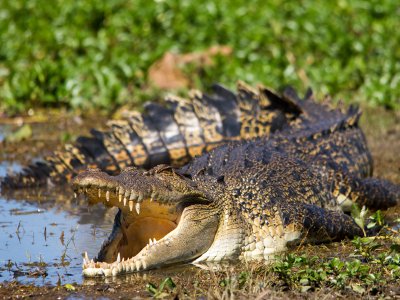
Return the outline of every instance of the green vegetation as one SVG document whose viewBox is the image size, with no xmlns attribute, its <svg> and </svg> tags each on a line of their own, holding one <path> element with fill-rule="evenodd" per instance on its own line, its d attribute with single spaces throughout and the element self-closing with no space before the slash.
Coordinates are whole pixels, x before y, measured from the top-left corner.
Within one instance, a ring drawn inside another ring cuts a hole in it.
<svg viewBox="0 0 400 300">
<path fill-rule="evenodd" d="M 232 87 L 238 78 L 250 83 L 262 83 L 274 87 L 291 84 L 304 91 L 307 86 L 313 86 L 321 95 L 328 93 L 353 101 L 365 101 L 369 104 L 395 108 L 400 108 L 400 32 L 396 30 L 400 16 L 398 2 L 393 0 L 373 1 L 356 0 L 287 2 L 282 0 L 264 1 L 195 1 L 93 0 L 86 1 L 60 0 L 50 2 L 42 0 L 0 1 L 0 109 L 9 113 L 23 112 L 32 107 L 43 107 L 100 108 L 109 110 L 128 102 L 135 103 L 149 97 L 151 93 L 147 83 L 147 69 L 166 52 L 185 53 L 204 50 L 214 45 L 229 45 L 233 50 L 231 57 L 218 57 L 214 65 L 199 69 L 187 68 L 186 72 L 193 85 L 198 88 L 204 88 L 216 81 Z"/>
<path fill-rule="evenodd" d="M 303 293 L 303 298 L 311 298 L 331 292 L 337 296 L 341 294 L 347 298 L 351 295 L 376 296 L 381 299 L 387 296 L 392 296 L 393 287 L 397 286 L 400 279 L 400 246 L 396 237 L 391 234 L 384 237 L 372 237 L 356 238 L 350 242 L 342 242 L 343 252 L 338 255 L 333 248 L 324 255 L 314 256 L 315 248 L 308 246 L 299 251 L 292 251 L 283 255 L 269 265 L 256 264 L 240 265 L 235 268 L 227 268 L 217 271 L 210 271 L 210 279 L 204 277 L 205 272 L 200 272 L 192 278 L 187 278 L 183 281 L 179 276 L 169 277 L 162 280 L 159 286 L 150 283 L 146 285 L 147 292 L 155 298 L 199 298 L 204 297 L 216 299 L 251 298 L 256 298 L 262 295 L 276 295 L 272 298 L 297 298 Z M 194 286 L 188 286 L 188 281 L 194 281 Z"/>
<path fill-rule="evenodd" d="M 169 276 L 162 281 L 158 287 L 152 283 L 148 283 L 146 286 L 146 290 L 151 294 L 153 298 L 161 298 L 168 297 L 170 292 L 173 292 L 176 286 L 172 279 Z"/>
<path fill-rule="evenodd" d="M 400 246 L 398 243 L 399 239 L 391 231 L 385 232 L 390 227 L 384 226 L 385 222 L 380 209 L 369 217 L 370 223 L 366 226 L 370 229 L 378 226 L 383 227 L 382 233 L 386 235 L 379 237 L 357 237 L 352 240 L 352 252 L 341 258 L 336 257 L 332 258 L 323 258 L 306 254 L 299 255 L 291 253 L 287 254 L 281 258 L 272 266 L 273 272 L 277 275 L 282 285 L 292 289 L 296 289 L 302 292 L 312 289 L 325 287 L 341 289 L 348 288 L 352 289 L 354 292 L 362 294 L 366 292 L 376 294 L 383 285 L 394 283 L 400 278 Z M 353 212 L 360 218 L 365 220 L 366 210 L 353 207 Z M 356 218 L 355 221 L 365 223 Z"/>
<path fill-rule="evenodd" d="M 373 238 L 357 238 L 353 241 L 354 247 L 354 253 L 346 259 L 333 258 L 329 259 L 322 259 L 315 256 L 300 255 L 288 254 L 273 266 L 273 270 L 277 274 L 283 285 L 293 289 L 298 289 L 303 292 L 312 289 L 324 287 L 332 287 L 340 289 L 346 288 L 350 288 L 358 293 L 371 292 L 386 284 L 395 283 L 400 277 L 400 255 L 398 251 L 398 245 L 394 244 L 387 249 L 383 250 L 384 245 L 378 242 Z"/>
</svg>

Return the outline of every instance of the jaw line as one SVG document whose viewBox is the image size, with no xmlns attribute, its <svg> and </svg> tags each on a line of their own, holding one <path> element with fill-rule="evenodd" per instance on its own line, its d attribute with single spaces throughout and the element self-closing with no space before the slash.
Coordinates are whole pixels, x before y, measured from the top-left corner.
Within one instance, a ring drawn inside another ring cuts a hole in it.
<svg viewBox="0 0 400 300">
<path fill-rule="evenodd" d="M 202 210 L 204 205 L 193 205 L 184 209 L 178 226 L 163 237 L 158 241 L 151 240 L 137 255 L 128 259 L 121 258 L 119 253 L 116 260 L 111 263 L 90 261 L 86 254 L 83 263 L 83 275 L 87 277 L 106 276 L 114 276 L 125 273 L 129 273 L 147 270 L 161 267 L 177 263 L 183 263 L 192 261 L 203 254 L 212 245 L 218 227 L 219 219 L 218 214 L 209 214 L 199 217 L 199 210 Z M 209 208 L 206 208 L 207 213 Z"/>
<path fill-rule="evenodd" d="M 127 259 L 121 257 L 119 251 L 116 260 L 111 263 L 104 262 L 92 260 L 89 259 L 86 253 L 83 262 L 82 269 L 83 267 L 83 272 L 82 272 L 85 277 L 106 276 L 115 276 L 122 273 L 128 273 L 137 272 L 143 270 L 147 270 L 147 266 L 146 261 L 142 260 L 141 257 L 145 251 L 152 249 L 153 251 L 157 251 L 157 246 L 161 244 L 167 244 L 171 243 L 173 239 L 167 235 L 162 238 L 158 241 L 155 239 L 149 240 L 149 243 L 139 251 L 139 253 L 134 256 Z M 118 244 L 121 240 L 121 237 L 120 240 L 115 242 Z M 171 234 L 175 229 L 170 232 Z M 115 241 L 111 241 L 112 244 Z M 101 251 L 103 250 L 103 246 Z"/>
</svg>

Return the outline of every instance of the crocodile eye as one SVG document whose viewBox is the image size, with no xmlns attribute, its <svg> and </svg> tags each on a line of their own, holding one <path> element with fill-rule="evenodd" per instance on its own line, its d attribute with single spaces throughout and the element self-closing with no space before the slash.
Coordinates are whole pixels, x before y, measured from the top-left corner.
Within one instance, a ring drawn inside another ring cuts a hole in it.
<svg viewBox="0 0 400 300">
<path fill-rule="evenodd" d="M 131 172 L 137 170 L 137 168 L 133 166 L 131 166 L 126 168 L 121 172 Z"/>
<path fill-rule="evenodd" d="M 161 164 L 157 166 L 152 169 L 155 173 L 160 173 L 166 171 L 173 172 L 173 168 L 169 165 L 163 164 Z"/>
</svg>

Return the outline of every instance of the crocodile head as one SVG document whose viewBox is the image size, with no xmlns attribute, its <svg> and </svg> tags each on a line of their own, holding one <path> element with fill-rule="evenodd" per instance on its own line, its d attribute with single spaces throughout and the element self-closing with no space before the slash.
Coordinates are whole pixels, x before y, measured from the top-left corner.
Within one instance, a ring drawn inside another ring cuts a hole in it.
<svg viewBox="0 0 400 300">
<path fill-rule="evenodd" d="M 86 253 L 83 263 L 83 275 L 88 276 L 108 276 L 156 268 L 172 264 L 192 261 L 207 251 L 213 242 L 218 227 L 219 213 L 214 201 L 209 195 L 198 188 L 196 182 L 179 174 L 169 167 L 161 165 L 146 172 L 135 168 L 127 168 L 119 176 L 110 176 L 97 169 L 90 169 L 78 175 L 73 181 L 74 192 L 85 194 L 89 202 L 93 204 L 100 202 L 107 206 L 115 206 L 119 208 L 111 235 L 104 243 L 96 260 L 89 260 Z"/>
</svg>

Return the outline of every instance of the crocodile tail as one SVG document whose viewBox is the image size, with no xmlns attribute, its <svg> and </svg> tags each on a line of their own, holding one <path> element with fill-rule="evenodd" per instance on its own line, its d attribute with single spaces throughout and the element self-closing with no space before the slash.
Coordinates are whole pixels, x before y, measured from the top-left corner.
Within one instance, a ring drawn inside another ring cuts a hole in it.
<svg viewBox="0 0 400 300">
<path fill-rule="evenodd" d="M 150 168 L 156 165 L 164 163 L 180 167 L 192 158 L 231 140 L 247 139 L 270 135 L 274 132 L 292 126 L 293 122 L 302 112 L 301 107 L 289 100 L 264 87 L 254 89 L 242 82 L 237 83 L 237 94 L 217 84 L 212 86 L 213 93 L 209 95 L 198 91 L 191 91 L 188 99 L 168 95 L 165 100 L 166 107 L 152 102 L 145 104 L 143 114 L 135 111 L 128 113 L 124 119 L 107 122 L 108 129 L 104 131 L 92 130 L 91 137 L 79 137 L 74 145 L 70 145 L 39 162 L 30 165 L 18 174 L 11 174 L 2 180 L 2 187 L 23 187 L 46 184 L 50 177 L 52 182 L 59 183 L 66 182 L 82 170 L 88 167 L 97 167 L 112 174 L 117 173 L 125 167 L 134 165 L 145 168 Z"/>
<path fill-rule="evenodd" d="M 102 141 L 99 137 L 103 134 L 92 130 L 93 137 L 79 137 L 76 141 L 74 145 L 68 144 L 62 150 L 54 151 L 51 155 L 45 156 L 42 160 L 34 162 L 29 165 L 16 174 L 9 174 L 1 180 L 1 184 L 2 188 L 18 188 L 38 186 L 49 184 L 56 184 L 68 182 L 71 178 L 87 168 L 101 168 L 110 173 L 112 173 L 118 170 L 118 166 L 111 156 L 107 152 Z"/>
</svg>

